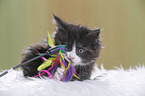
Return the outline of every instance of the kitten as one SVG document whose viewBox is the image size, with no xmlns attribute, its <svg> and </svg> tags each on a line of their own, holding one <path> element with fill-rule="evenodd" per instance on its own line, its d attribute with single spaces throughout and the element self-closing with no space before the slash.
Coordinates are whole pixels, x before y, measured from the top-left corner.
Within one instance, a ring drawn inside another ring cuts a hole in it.
<svg viewBox="0 0 145 96">
<path fill-rule="evenodd" d="M 55 37 L 54 36 L 55 45 L 59 45 L 59 44 L 63 45 L 67 45 L 68 53 L 67 53 L 72 65 L 75 67 L 78 74 L 80 78 L 80 80 L 85 80 L 90 79 L 90 78 L 94 64 L 95 64 L 96 58 L 98 58 L 100 49 L 101 49 L 101 42 L 99 37 L 100 31 L 100 29 L 92 30 L 88 28 L 83 26 L 70 24 L 65 22 L 58 17 L 54 15 L 54 19 L 56 23 L 57 27 Z M 36 50 L 37 50 L 41 53 L 47 52 L 45 51 L 49 49 L 49 48 L 46 42 L 44 42 L 32 46 L 28 48 L 29 49 L 25 51 L 23 55 L 24 55 L 22 62 L 22 63 L 28 60 L 37 56 L 36 54 Z M 38 59 L 23 66 L 22 67 L 24 76 L 28 76 L 32 77 L 38 74 L 37 67 L 43 62 L 41 58 Z M 45 56 L 45 58 L 49 58 L 49 56 Z"/>
</svg>

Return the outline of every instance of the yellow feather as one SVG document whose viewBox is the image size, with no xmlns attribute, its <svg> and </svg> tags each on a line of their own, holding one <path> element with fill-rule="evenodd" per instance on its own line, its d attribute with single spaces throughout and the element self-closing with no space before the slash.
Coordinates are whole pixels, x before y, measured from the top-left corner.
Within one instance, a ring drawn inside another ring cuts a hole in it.
<svg viewBox="0 0 145 96">
<path fill-rule="evenodd" d="M 48 36 L 48 42 L 49 46 L 54 47 L 55 47 L 55 45 L 53 39 L 51 37 L 49 32 L 47 30 Z"/>
<path fill-rule="evenodd" d="M 40 71 L 46 68 L 51 65 L 52 61 L 57 59 L 55 58 L 49 58 L 48 60 L 43 62 L 37 69 L 39 71 Z"/>
</svg>

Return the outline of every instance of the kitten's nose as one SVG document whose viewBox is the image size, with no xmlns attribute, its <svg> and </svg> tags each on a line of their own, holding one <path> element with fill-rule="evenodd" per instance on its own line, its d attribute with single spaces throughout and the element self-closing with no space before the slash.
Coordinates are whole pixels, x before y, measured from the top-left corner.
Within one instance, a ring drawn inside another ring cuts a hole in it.
<svg viewBox="0 0 145 96">
<path fill-rule="evenodd" d="M 75 58 L 73 57 L 70 55 L 69 54 L 69 59 L 72 60 Z"/>
</svg>

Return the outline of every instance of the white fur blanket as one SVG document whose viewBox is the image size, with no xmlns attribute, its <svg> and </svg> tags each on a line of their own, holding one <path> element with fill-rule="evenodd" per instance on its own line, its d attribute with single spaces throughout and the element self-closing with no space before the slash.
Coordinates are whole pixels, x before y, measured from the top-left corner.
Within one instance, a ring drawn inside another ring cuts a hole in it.
<svg viewBox="0 0 145 96">
<path fill-rule="evenodd" d="M 27 79 L 23 77 L 21 70 L 17 71 L 14 71 L 0 78 L 0 96 L 145 96 L 145 69 L 143 65 L 142 67 L 138 67 L 135 69 L 131 69 L 125 70 L 122 68 L 121 68 L 114 70 L 107 70 L 103 69 L 103 67 L 100 69 L 96 68 L 95 72 L 93 73 L 92 78 L 96 77 L 96 80 L 89 80 L 81 82 L 81 81 L 66 82 L 62 82 L 57 80 L 47 79 L 37 79 L 35 78 L 31 79 Z"/>
</svg>

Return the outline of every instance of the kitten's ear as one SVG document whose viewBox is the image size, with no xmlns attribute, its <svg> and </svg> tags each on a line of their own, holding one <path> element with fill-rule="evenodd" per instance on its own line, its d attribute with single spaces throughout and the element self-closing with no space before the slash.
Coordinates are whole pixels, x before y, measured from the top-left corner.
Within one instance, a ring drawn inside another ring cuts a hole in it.
<svg viewBox="0 0 145 96">
<path fill-rule="evenodd" d="M 91 32 L 91 34 L 95 36 L 95 37 L 99 37 L 101 30 L 101 28 L 97 29 L 96 29 Z"/>
<path fill-rule="evenodd" d="M 61 29 L 65 30 L 67 27 L 69 25 L 58 17 L 53 14 L 55 22 L 58 28 Z"/>
</svg>

